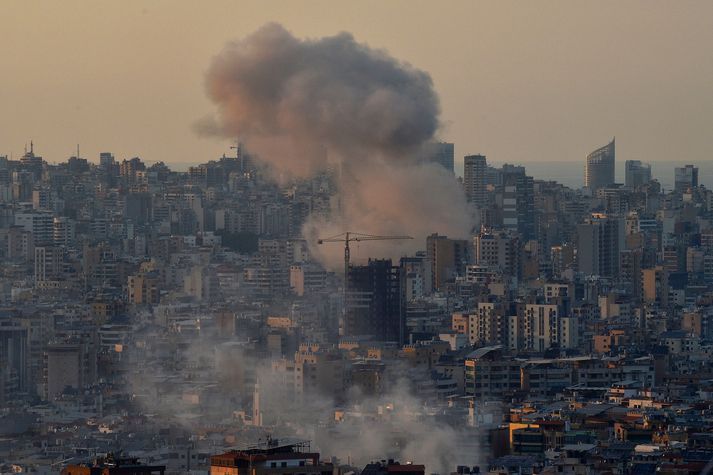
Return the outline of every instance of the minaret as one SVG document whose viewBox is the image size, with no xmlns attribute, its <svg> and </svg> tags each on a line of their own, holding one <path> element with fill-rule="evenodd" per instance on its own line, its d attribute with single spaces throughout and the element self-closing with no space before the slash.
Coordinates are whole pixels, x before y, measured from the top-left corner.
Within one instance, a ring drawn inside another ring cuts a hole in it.
<svg viewBox="0 0 713 475">
<path fill-rule="evenodd" d="M 260 408 L 260 393 L 259 380 L 255 385 L 253 396 L 253 407 L 252 422 L 253 426 L 262 426 L 262 414 Z"/>
</svg>

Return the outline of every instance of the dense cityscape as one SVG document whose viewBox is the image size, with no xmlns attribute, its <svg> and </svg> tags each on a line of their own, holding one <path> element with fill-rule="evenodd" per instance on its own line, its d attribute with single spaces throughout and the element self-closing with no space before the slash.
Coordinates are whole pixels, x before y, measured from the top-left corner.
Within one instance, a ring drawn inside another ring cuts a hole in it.
<svg viewBox="0 0 713 475">
<path fill-rule="evenodd" d="M 430 472 L 547 473 L 698 473 L 712 457 L 713 275 L 713 192 L 698 184 L 696 166 L 675 168 L 675 189 L 664 194 L 645 163 L 627 160 L 625 184 L 614 184 L 615 141 L 585 157 L 585 188 L 578 190 L 528 176 L 524 166 L 489 167 L 485 155 L 466 155 L 463 179 L 453 175 L 453 143 L 431 143 L 422 159 L 448 171 L 475 209 L 473 235 L 457 240 L 434 232 L 417 245 L 421 250 L 397 259 L 369 258 L 369 239 L 408 238 L 349 233 L 321 243 L 341 251 L 347 243 L 362 262 L 338 263 L 332 271 L 313 259 L 301 228 L 309 215 L 328 213 L 334 178 L 328 173 L 279 185 L 264 176 L 258 163 L 241 144 L 225 156 L 180 172 L 136 158 L 118 160 L 110 153 L 102 153 L 97 163 L 76 156 L 52 166 L 39 156 L 33 143 L 19 160 L 0 159 L 2 264 L 0 330 L 3 472 L 57 473 L 63 466 L 106 454 L 125 454 L 172 473 L 219 471 L 237 445 L 259 453 L 308 453 L 310 440 L 329 462 L 319 462 L 319 455 L 300 455 L 321 471 L 353 471 L 381 459 L 424 464 Z"/>
<path fill-rule="evenodd" d="M 9 0 L 0 6 L 3 21 L 0 133 L 0 474 L 54 475 L 688 475 L 713 473 L 713 192 L 710 171 L 713 4 L 642 2 L 500 2 L 452 0 L 438 5 L 407 0 L 345 2 L 268 0 L 39 2 Z"/>
</svg>

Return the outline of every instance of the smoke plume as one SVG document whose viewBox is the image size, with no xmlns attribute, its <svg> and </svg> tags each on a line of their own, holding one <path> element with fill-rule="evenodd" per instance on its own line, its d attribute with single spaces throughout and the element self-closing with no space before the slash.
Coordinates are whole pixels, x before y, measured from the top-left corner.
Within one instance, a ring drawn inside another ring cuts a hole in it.
<svg viewBox="0 0 713 475">
<path fill-rule="evenodd" d="M 389 372 L 382 379 L 383 389 L 377 394 L 365 395 L 354 385 L 337 400 L 335 392 L 341 394 L 341 388 L 323 388 L 308 386 L 303 394 L 297 393 L 292 372 L 273 368 L 272 361 L 247 347 L 226 342 L 216 345 L 219 335 L 209 331 L 204 335 L 185 338 L 176 353 L 176 363 L 183 367 L 195 368 L 195 373 L 177 374 L 172 367 L 161 367 L 166 358 L 157 358 L 149 371 L 138 371 L 126 361 L 128 381 L 144 413 L 151 414 L 157 431 L 168 426 L 178 427 L 190 434 L 211 433 L 220 440 L 219 445 L 230 444 L 225 437 L 235 436 L 234 445 L 251 444 L 269 434 L 278 438 L 295 436 L 312 441 L 314 449 L 326 459 L 335 455 L 342 463 L 349 463 L 360 468 L 371 461 L 389 458 L 426 464 L 428 473 L 451 473 L 457 465 L 477 465 L 485 462 L 482 446 L 486 432 L 479 429 L 466 427 L 466 414 L 453 411 L 448 418 L 443 415 L 443 406 L 431 398 L 416 394 L 408 376 L 424 382 L 431 376 L 427 368 L 413 368 L 391 360 Z M 255 381 L 259 382 L 259 404 L 262 426 L 244 425 L 236 414 L 245 413 L 250 420 L 254 407 Z M 338 422 L 335 417 L 337 411 L 343 414 Z"/>
<path fill-rule="evenodd" d="M 472 218 L 462 191 L 452 174 L 422 160 L 422 145 L 432 140 L 439 126 L 439 102 L 429 75 L 393 58 L 388 53 L 357 43 L 349 33 L 317 39 L 298 39 L 280 25 L 269 24 L 241 40 L 229 43 L 213 61 L 207 73 L 206 85 L 208 96 L 217 106 L 217 117 L 197 125 L 199 132 L 242 138 L 249 148 L 279 176 L 306 178 L 317 172 L 332 169 L 338 176 L 338 194 L 329 216 L 312 216 L 304 227 L 305 236 L 313 243 L 315 238 L 349 230 L 372 234 L 409 234 L 417 239 L 410 243 L 386 242 L 370 248 L 370 253 L 395 257 L 422 247 L 424 237 L 433 232 L 459 237 L 468 236 Z M 338 263 L 338 245 L 314 250 L 323 261 L 333 261 L 324 251 L 332 251 Z"/>
</svg>

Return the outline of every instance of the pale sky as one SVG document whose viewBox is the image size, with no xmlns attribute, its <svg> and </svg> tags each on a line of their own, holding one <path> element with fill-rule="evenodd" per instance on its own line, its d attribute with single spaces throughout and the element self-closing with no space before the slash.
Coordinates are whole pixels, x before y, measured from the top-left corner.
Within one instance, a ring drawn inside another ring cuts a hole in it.
<svg viewBox="0 0 713 475">
<path fill-rule="evenodd" d="M 96 162 L 100 151 L 114 152 L 118 159 L 140 156 L 147 161 L 200 163 L 220 156 L 229 147 L 228 141 L 197 137 L 190 128 L 194 121 L 214 111 L 204 94 L 203 75 L 212 57 L 231 39 L 242 37 L 269 21 L 278 21 L 298 37 L 321 37 L 348 30 L 360 41 L 430 73 L 441 100 L 443 128 L 440 138 L 456 143 L 456 162 L 460 164 L 464 154 L 483 153 L 494 162 L 583 161 L 588 152 L 617 136 L 617 159 L 699 161 L 713 159 L 713 1 L 520 1 L 230 1 L 49 1 L 1 0 L 0 7 L 0 153 L 18 157 L 32 138 L 37 152 L 50 162 L 65 161 L 80 143 L 81 155 Z"/>
</svg>

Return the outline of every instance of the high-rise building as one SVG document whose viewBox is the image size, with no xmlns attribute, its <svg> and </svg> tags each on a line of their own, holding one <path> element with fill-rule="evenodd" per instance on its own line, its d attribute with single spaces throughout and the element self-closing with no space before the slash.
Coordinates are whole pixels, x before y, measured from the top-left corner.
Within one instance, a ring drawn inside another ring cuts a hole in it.
<svg viewBox="0 0 713 475">
<path fill-rule="evenodd" d="M 470 155 L 464 157 L 464 187 L 467 200 L 479 206 L 484 206 L 486 203 L 486 176 L 488 172 L 486 158 L 484 155 Z"/>
<path fill-rule="evenodd" d="M 35 254 L 34 271 L 35 283 L 56 280 L 61 277 L 64 257 L 64 249 L 60 247 L 48 246 L 39 246 L 34 249 Z"/>
<path fill-rule="evenodd" d="M 493 232 L 485 231 L 474 237 L 475 259 L 476 264 L 490 268 L 498 271 L 509 277 L 514 278 L 518 277 L 520 266 L 520 241 L 517 235 L 505 232 Z"/>
<path fill-rule="evenodd" d="M 625 183 L 626 187 L 633 188 L 650 182 L 652 178 L 651 173 L 651 165 L 644 163 L 639 160 L 627 160 L 625 163 Z"/>
<path fill-rule="evenodd" d="M 642 249 L 628 249 L 620 251 L 620 281 L 622 285 L 632 297 L 638 301 L 641 295 L 641 273 Z"/>
<path fill-rule="evenodd" d="M 691 188 L 694 188 L 698 186 L 698 167 L 691 165 L 687 165 L 684 167 L 675 167 L 675 191 L 680 192 L 684 192 Z"/>
<path fill-rule="evenodd" d="M 584 186 L 594 191 L 600 188 L 608 186 L 615 182 L 615 138 L 610 143 L 594 151 L 587 156 L 586 160 L 584 180 Z"/>
<path fill-rule="evenodd" d="M 124 213 L 125 219 L 131 220 L 134 224 L 142 225 L 151 221 L 152 199 L 151 194 L 145 192 L 143 193 L 128 193 L 125 198 L 125 202 Z"/>
<path fill-rule="evenodd" d="M 552 275 L 559 279 L 566 269 L 571 268 L 572 264 L 574 261 L 574 249 L 572 245 L 568 244 L 561 244 L 563 245 L 552 246 L 551 251 L 552 271 Z"/>
<path fill-rule="evenodd" d="M 32 193 L 32 201 L 34 210 L 51 210 L 52 203 L 50 190 L 47 188 L 35 188 Z"/>
<path fill-rule="evenodd" d="M 466 336 L 470 345 L 478 346 L 497 345 L 502 345 L 506 344 L 507 334 L 508 317 L 502 305 L 494 302 L 478 302 L 476 310 L 468 315 Z"/>
<path fill-rule="evenodd" d="M 194 266 L 184 277 L 184 292 L 197 300 L 202 300 L 206 301 L 216 298 L 219 292 L 218 280 L 214 269 L 206 266 Z M 255 293 L 265 292 L 265 287 L 260 286 L 264 284 L 271 290 L 278 292 L 277 288 L 272 286 L 272 280 L 273 274 L 269 272 L 267 276 L 260 273 L 260 277 L 256 278 L 251 272 L 252 268 L 245 268 L 245 281 Z M 281 283 L 283 287 L 286 287 L 284 276 L 281 276 Z"/>
<path fill-rule="evenodd" d="M 53 244 L 56 246 L 64 246 L 68 247 L 74 245 L 76 238 L 76 222 L 69 218 L 62 216 L 62 217 L 53 217 Z"/>
<path fill-rule="evenodd" d="M 27 230 L 22 226 L 16 225 L 18 226 L 10 226 L 7 231 L 6 244 L 6 257 L 11 260 L 19 260 L 30 261 L 34 259 L 34 237 L 32 232 Z"/>
<path fill-rule="evenodd" d="M 299 296 L 303 296 L 310 293 L 322 291 L 325 287 L 327 278 L 327 274 L 325 270 L 313 264 L 306 263 L 292 265 L 290 268 L 290 286 L 294 293 Z"/>
<path fill-rule="evenodd" d="M 51 399 L 69 387 L 76 389 L 80 389 L 93 382 L 93 377 L 95 373 L 96 357 L 95 353 L 87 354 L 88 345 L 78 344 L 58 344 L 51 344 L 46 351 L 46 375 L 47 380 L 45 398 Z"/>
<path fill-rule="evenodd" d="M 127 301 L 131 304 L 141 305 L 142 304 L 148 304 L 155 305 L 159 303 L 160 299 L 159 273 L 155 271 L 128 276 L 127 281 Z"/>
<path fill-rule="evenodd" d="M 227 181 L 227 178 L 222 167 L 215 163 L 210 163 L 206 164 L 202 164 L 193 167 L 189 167 L 189 176 L 192 183 L 199 185 L 205 188 L 220 186 L 223 182 Z"/>
<path fill-rule="evenodd" d="M 30 150 L 28 151 L 26 150 L 24 155 L 20 159 L 20 165 L 22 169 L 29 172 L 33 175 L 35 180 L 41 179 L 42 175 L 43 161 L 42 157 L 34 154 L 33 142 L 30 142 Z"/>
<path fill-rule="evenodd" d="M 391 259 L 376 259 L 370 260 L 366 266 L 351 266 L 349 270 L 349 283 L 346 299 L 346 306 L 342 332 L 343 336 L 355 336 L 370 335 L 380 341 L 394 341 L 403 344 L 405 336 L 405 326 L 401 287 L 400 268 L 392 265 Z"/>
<path fill-rule="evenodd" d="M 421 299 L 426 296 L 431 294 L 433 288 L 432 269 L 431 262 L 424 253 L 420 252 L 415 257 L 402 257 L 400 261 L 404 297 L 407 302 Z"/>
<path fill-rule="evenodd" d="M 427 237 L 427 257 L 430 262 L 431 268 L 431 272 L 432 290 L 436 291 L 441 290 L 446 283 L 453 280 L 457 276 L 464 276 L 466 267 L 472 260 L 472 254 L 471 247 L 467 240 L 449 239 L 449 237 L 433 234 Z"/>
<path fill-rule="evenodd" d="M 343 398 L 348 385 L 347 373 L 348 361 L 342 356 L 337 348 L 324 346 L 317 344 L 308 344 L 302 343 L 294 355 L 294 389 L 297 397 L 303 400 L 317 394 L 330 396 L 336 399 Z M 276 416 L 271 410 L 262 414 L 269 418 L 266 422 L 262 416 L 263 423 L 271 424 L 270 418 Z"/>
<path fill-rule="evenodd" d="M 524 167 L 518 167 L 507 165 L 503 167 L 503 226 L 507 229 L 517 232 L 521 235 L 522 240 L 525 242 L 535 238 L 534 182 L 532 177 L 526 175 Z"/>
<path fill-rule="evenodd" d="M 493 400 L 506 397 L 520 389 L 521 385 L 521 366 L 506 353 L 501 345 L 480 347 L 465 357 L 465 394 L 480 400 Z"/>
<path fill-rule="evenodd" d="M 115 159 L 113 154 L 109 152 L 100 152 L 100 167 L 107 171 L 113 167 L 115 163 Z"/>
<path fill-rule="evenodd" d="M 445 142 L 431 142 L 425 145 L 425 160 L 428 162 L 440 164 L 444 168 L 454 174 L 454 144 Z"/>
<path fill-rule="evenodd" d="M 560 315 L 558 306 L 551 304 L 526 304 L 523 324 L 524 328 L 524 345 L 527 350 L 544 351 L 559 343 L 560 331 Z"/>
<path fill-rule="evenodd" d="M 669 302 L 669 294 L 668 271 L 662 265 L 641 270 L 641 296 L 646 303 L 652 303 L 663 306 L 667 306 Z"/>
<path fill-rule="evenodd" d="M 28 343 L 28 332 L 27 328 L 11 325 L 0 325 L 0 368 L 0 402 L 4 404 L 18 394 L 27 391 L 29 382 L 28 360 L 29 356 Z"/>
<path fill-rule="evenodd" d="M 15 216 L 15 225 L 23 227 L 27 231 L 31 232 L 35 245 L 42 245 L 51 244 L 53 241 L 53 236 L 54 222 L 52 213 L 44 212 L 32 212 L 30 213 L 17 213 Z"/>
<path fill-rule="evenodd" d="M 129 160 L 123 160 L 119 165 L 119 172 L 121 177 L 129 184 L 134 184 L 137 182 L 141 172 L 145 171 L 146 167 L 139 157 L 135 157 Z"/>
<path fill-rule="evenodd" d="M 100 341 L 104 343 L 103 350 L 113 349 L 123 341 L 123 332 L 128 332 L 128 327 L 121 325 L 107 325 L 98 332 L 92 328 L 75 328 L 60 332 L 56 332 L 52 340 L 43 350 L 43 367 L 40 386 L 44 400 L 51 400 L 68 387 L 80 390 L 95 383 L 98 373 L 98 362 L 97 357 Z"/>
<path fill-rule="evenodd" d="M 619 274 L 619 253 L 623 249 L 624 229 L 623 219 L 596 213 L 582 224 L 577 225 L 577 259 L 579 271 L 589 275 L 613 278 Z"/>
<path fill-rule="evenodd" d="M 118 162 L 116 162 L 113 154 L 108 152 L 101 152 L 99 160 L 100 160 L 99 168 L 101 172 L 102 181 L 104 181 L 108 186 L 112 187 L 116 185 L 120 170 L 120 166 Z"/>
</svg>

